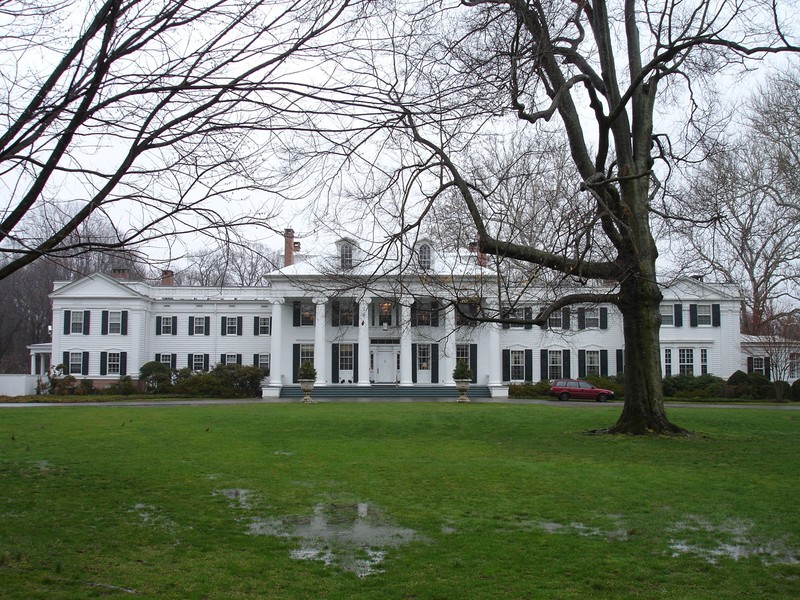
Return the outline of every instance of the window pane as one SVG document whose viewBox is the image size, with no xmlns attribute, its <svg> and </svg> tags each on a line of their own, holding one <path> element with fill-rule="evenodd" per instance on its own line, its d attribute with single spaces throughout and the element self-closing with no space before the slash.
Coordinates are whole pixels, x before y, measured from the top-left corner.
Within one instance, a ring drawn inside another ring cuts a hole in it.
<svg viewBox="0 0 800 600">
<path fill-rule="evenodd" d="M 110 311 L 109 314 L 108 330 L 109 334 L 121 334 L 121 311 Z"/>
<path fill-rule="evenodd" d="M 82 374 L 82 353 L 78 352 L 73 352 L 69 354 L 70 363 L 68 366 L 70 374 Z"/>
<path fill-rule="evenodd" d="M 682 375 L 693 375 L 693 364 L 694 360 L 693 355 L 693 349 L 679 349 L 679 373 Z"/>
<path fill-rule="evenodd" d="M 196 371 L 200 371 L 204 370 L 204 354 L 193 354 L 193 360 L 192 369 Z"/>
<path fill-rule="evenodd" d="M 418 344 L 417 349 L 417 366 L 418 370 L 425 371 L 430 370 L 430 354 L 431 346 L 428 344 Z"/>
<path fill-rule="evenodd" d="M 237 317 L 226 317 L 226 335 L 237 335 Z"/>
<path fill-rule="evenodd" d="M 587 350 L 586 353 L 586 375 L 600 375 L 600 352 L 595 350 Z"/>
<path fill-rule="evenodd" d="M 664 325 L 670 326 L 674 325 L 674 307 L 671 305 L 661 305 L 660 308 L 661 324 Z"/>
<path fill-rule="evenodd" d="M 599 310 L 595 307 L 593 308 L 587 308 L 585 311 L 585 328 L 599 328 L 600 324 L 599 315 Z"/>
<path fill-rule="evenodd" d="M 259 317 L 259 335 L 271 335 L 270 328 L 270 317 Z"/>
<path fill-rule="evenodd" d="M 353 370 L 354 360 L 354 346 L 350 343 L 346 343 L 344 344 L 340 344 L 339 349 L 339 370 Z"/>
<path fill-rule="evenodd" d="M 108 354 L 107 359 L 107 374 L 120 374 L 120 353 L 113 352 Z"/>
<path fill-rule="evenodd" d="M 205 316 L 194 316 L 194 335 L 205 335 Z"/>
<path fill-rule="evenodd" d="M 74 334 L 83 334 L 83 311 L 71 311 L 71 327 L 70 331 Z"/>
<path fill-rule="evenodd" d="M 270 354 L 259 354 L 258 364 L 259 368 L 269 371 L 270 367 Z"/>
<path fill-rule="evenodd" d="M 314 304 L 310 302 L 301 302 L 301 320 L 300 322 L 301 326 L 311 326 L 315 325 L 316 308 Z"/>
<path fill-rule="evenodd" d="M 525 381 L 524 351 L 520 350 L 510 350 L 511 372 L 511 380 L 516 381 Z"/>
<path fill-rule="evenodd" d="M 162 317 L 161 324 L 161 331 L 162 335 L 171 335 L 172 333 L 173 320 L 171 316 Z"/>
<path fill-rule="evenodd" d="M 562 352 L 559 350 L 552 350 L 548 352 L 548 379 L 554 379 L 562 377 Z"/>
<path fill-rule="evenodd" d="M 711 325 L 711 305 L 706 304 L 702 304 L 697 306 L 697 319 L 698 325 Z"/>
</svg>

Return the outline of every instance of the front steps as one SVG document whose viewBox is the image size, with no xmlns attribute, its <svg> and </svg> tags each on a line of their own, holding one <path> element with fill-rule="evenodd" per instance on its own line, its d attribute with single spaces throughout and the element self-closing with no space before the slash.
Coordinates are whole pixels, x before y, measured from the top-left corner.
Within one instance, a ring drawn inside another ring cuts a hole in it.
<svg viewBox="0 0 800 600">
<path fill-rule="evenodd" d="M 459 397 L 455 386 L 433 385 L 400 386 L 392 384 L 375 384 L 368 386 L 359 386 L 351 384 L 334 384 L 314 388 L 311 396 L 318 399 L 331 398 L 409 398 L 422 399 L 429 398 L 433 399 L 452 398 L 454 402 Z M 280 393 L 280 398 L 303 398 L 303 393 L 298 384 L 283 386 Z M 491 398 L 489 386 L 471 385 L 467 393 L 469 398 Z"/>
</svg>

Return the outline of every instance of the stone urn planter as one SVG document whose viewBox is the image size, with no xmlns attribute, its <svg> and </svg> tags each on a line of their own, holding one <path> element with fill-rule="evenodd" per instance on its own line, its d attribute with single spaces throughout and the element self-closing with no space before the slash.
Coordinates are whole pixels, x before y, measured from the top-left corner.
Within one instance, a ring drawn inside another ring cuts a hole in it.
<svg viewBox="0 0 800 600">
<path fill-rule="evenodd" d="M 457 363 L 453 373 L 453 378 L 459 395 L 457 402 L 462 403 L 470 401 L 466 394 L 472 379 L 472 372 L 467 363 L 464 361 L 459 360 Z"/>
<path fill-rule="evenodd" d="M 314 403 L 311 396 L 316 379 L 316 370 L 311 362 L 305 362 L 301 363 L 298 375 L 298 379 L 301 389 L 304 394 L 302 401 L 304 403 Z"/>
</svg>

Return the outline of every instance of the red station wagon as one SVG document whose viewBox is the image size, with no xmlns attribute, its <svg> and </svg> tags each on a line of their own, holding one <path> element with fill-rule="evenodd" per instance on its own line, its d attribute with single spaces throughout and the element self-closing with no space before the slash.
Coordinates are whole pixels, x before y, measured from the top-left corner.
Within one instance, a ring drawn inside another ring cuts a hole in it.
<svg viewBox="0 0 800 600">
<path fill-rule="evenodd" d="M 571 399 L 591 399 L 597 402 L 605 402 L 609 399 L 614 397 L 614 392 L 606 389 L 598 388 L 585 381 L 570 379 L 556 379 L 552 383 L 549 394 L 565 401 Z"/>
</svg>

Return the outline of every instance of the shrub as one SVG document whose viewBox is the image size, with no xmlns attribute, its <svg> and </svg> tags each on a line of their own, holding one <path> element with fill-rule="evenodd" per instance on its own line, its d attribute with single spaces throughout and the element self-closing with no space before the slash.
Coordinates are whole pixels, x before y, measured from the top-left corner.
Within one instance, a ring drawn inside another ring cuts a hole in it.
<svg viewBox="0 0 800 600">
<path fill-rule="evenodd" d="M 548 398 L 550 387 L 548 380 L 542 380 L 536 383 L 528 382 L 520 384 L 509 384 L 509 397 L 516 398 Z"/>
<path fill-rule="evenodd" d="M 82 395 L 91 395 L 97 392 L 94 386 L 94 381 L 91 379 L 83 379 L 78 381 L 76 393 Z"/>
<path fill-rule="evenodd" d="M 737 370 L 728 378 L 727 383 L 728 385 L 733 386 L 745 385 L 749 383 L 749 378 L 748 374 L 741 370 Z"/>
<path fill-rule="evenodd" d="M 256 366 L 243 366 L 235 364 L 226 365 L 218 364 L 212 371 L 205 373 L 196 373 L 185 368 L 176 373 L 176 381 L 174 387 L 176 393 L 189 396 L 225 398 L 246 397 L 257 397 L 261 395 L 261 382 L 265 371 Z"/>
<path fill-rule="evenodd" d="M 112 383 L 103 390 L 103 394 L 116 395 L 130 395 L 138 392 L 137 386 L 133 382 L 130 376 L 124 376 Z"/>
<path fill-rule="evenodd" d="M 725 381 L 718 377 L 708 374 L 696 377 L 688 375 L 679 375 L 665 377 L 663 381 L 663 392 L 666 397 L 681 398 L 706 398 L 723 397 L 725 394 Z"/>
<path fill-rule="evenodd" d="M 597 387 L 610 390 L 614 392 L 616 398 L 624 397 L 625 389 L 624 384 L 624 380 L 621 375 L 614 377 L 606 376 L 590 375 L 586 377 L 586 381 Z"/>
<path fill-rule="evenodd" d="M 48 373 L 48 383 L 49 393 L 55 395 L 67 395 L 76 394 L 79 384 L 75 377 L 66 373 L 65 365 L 59 364 L 51 369 Z"/>
<path fill-rule="evenodd" d="M 298 379 L 311 379 L 316 380 L 317 374 L 315 367 L 311 361 L 306 360 L 306 361 L 301 362 L 298 373 Z"/>
<path fill-rule="evenodd" d="M 221 380 L 209 372 L 199 373 L 195 373 L 190 371 L 191 375 L 180 379 L 175 384 L 174 391 L 183 395 L 197 397 L 216 397 L 220 398 L 226 396 Z"/>
<path fill-rule="evenodd" d="M 473 378 L 473 374 L 467 362 L 463 360 L 458 360 L 456 364 L 455 368 L 453 372 L 453 380 L 470 380 Z"/>
<path fill-rule="evenodd" d="M 140 369 L 140 379 L 144 384 L 146 391 L 150 393 L 163 393 L 171 391 L 173 387 L 174 372 L 169 367 L 162 363 L 157 361 L 151 361 L 144 364 Z"/>
<path fill-rule="evenodd" d="M 792 388 L 788 382 L 779 380 L 773 382 L 773 386 L 775 393 L 775 398 L 780 402 L 788 402 L 791 398 Z"/>
</svg>

